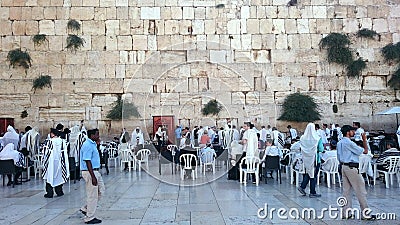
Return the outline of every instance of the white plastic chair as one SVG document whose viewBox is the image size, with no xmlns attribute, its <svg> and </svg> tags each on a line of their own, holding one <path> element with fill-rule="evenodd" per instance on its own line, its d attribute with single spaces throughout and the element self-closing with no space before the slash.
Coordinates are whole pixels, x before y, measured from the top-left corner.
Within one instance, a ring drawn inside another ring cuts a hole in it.
<svg viewBox="0 0 400 225">
<path fill-rule="evenodd" d="M 260 185 L 259 184 L 259 171 L 260 159 L 257 157 L 245 157 L 241 160 L 239 169 L 240 175 L 240 183 L 244 183 L 245 186 L 247 183 L 247 175 L 250 174 L 254 173 L 255 174 L 256 182 L 256 186 Z M 246 168 L 243 167 L 244 163 L 246 166 Z"/>
<path fill-rule="evenodd" d="M 215 174 L 215 167 L 216 153 L 214 152 L 205 152 L 200 155 L 200 167 L 202 167 L 203 172 L 204 176 L 206 171 L 207 166 L 211 165 L 212 167 L 213 174 Z"/>
<path fill-rule="evenodd" d="M 333 184 L 335 184 L 335 175 L 337 175 L 339 183 L 340 188 L 341 186 L 341 182 L 339 172 L 338 170 L 339 166 L 339 162 L 337 158 L 335 157 L 330 157 L 322 164 L 317 176 L 317 185 L 321 184 L 320 183 L 320 179 L 319 178 L 320 172 L 321 172 L 325 173 L 325 177 L 327 181 L 327 185 L 329 189 L 330 187 L 330 179 L 332 174 L 333 180 Z"/>
<path fill-rule="evenodd" d="M 43 156 L 42 154 L 38 154 L 33 156 L 34 168 L 35 180 L 36 178 L 37 173 L 39 177 L 39 180 L 42 175 L 42 172 L 44 168 L 43 163 Z"/>
<path fill-rule="evenodd" d="M 108 160 L 111 161 L 109 160 L 114 160 L 115 168 L 117 167 L 117 161 L 119 160 L 118 151 L 116 148 L 110 147 L 108 149 L 109 156 Z"/>
<path fill-rule="evenodd" d="M 184 178 L 185 170 L 189 170 L 190 169 L 192 174 L 191 174 L 193 181 L 196 177 L 197 179 L 197 156 L 196 156 L 193 154 L 182 154 L 179 159 L 180 163 L 181 173 L 181 179 L 184 180 Z M 193 167 L 192 164 L 193 160 L 195 163 L 195 165 Z"/>
<path fill-rule="evenodd" d="M 121 151 L 120 152 L 120 167 L 121 171 L 122 171 L 124 163 L 128 163 L 128 169 L 130 172 L 132 167 L 133 168 L 135 169 L 135 161 L 132 153 L 131 150 L 123 150 Z"/>
<path fill-rule="evenodd" d="M 291 173 L 291 184 L 294 183 L 294 177 L 296 182 L 295 185 L 298 186 L 299 184 L 299 180 L 300 174 L 304 174 L 305 173 L 305 169 L 304 164 L 301 158 L 298 160 L 301 160 L 301 164 L 300 162 L 298 168 L 295 168 L 296 165 L 294 165 L 295 160 L 292 160 L 291 167 L 290 165 Z M 294 174 L 296 175 L 293 175 Z"/>
<path fill-rule="evenodd" d="M 149 156 L 151 153 L 152 152 L 148 149 L 142 149 L 137 152 L 135 157 L 135 161 L 138 165 L 139 169 L 140 172 L 141 170 L 141 163 L 144 162 L 146 163 L 146 169 L 149 170 Z"/>
<path fill-rule="evenodd" d="M 383 164 L 385 169 L 388 169 L 386 170 L 377 170 L 377 174 L 382 173 L 385 175 L 385 182 L 386 188 L 389 188 L 389 176 L 390 178 L 390 184 L 393 185 L 393 175 L 395 175 L 396 173 L 397 178 L 398 178 L 400 177 L 398 175 L 400 164 L 400 156 L 390 156 L 385 159 L 384 160 L 382 163 Z M 399 178 L 398 180 L 398 184 L 400 188 L 400 183 Z"/>
<path fill-rule="evenodd" d="M 285 168 L 286 178 L 289 179 L 289 175 L 291 171 L 291 166 L 293 159 L 293 158 L 296 153 L 294 152 L 290 152 L 290 149 L 289 152 L 285 154 L 283 151 L 284 158 L 280 161 L 286 161 L 289 163 L 286 165 L 281 164 L 281 169 L 284 168 Z"/>
</svg>

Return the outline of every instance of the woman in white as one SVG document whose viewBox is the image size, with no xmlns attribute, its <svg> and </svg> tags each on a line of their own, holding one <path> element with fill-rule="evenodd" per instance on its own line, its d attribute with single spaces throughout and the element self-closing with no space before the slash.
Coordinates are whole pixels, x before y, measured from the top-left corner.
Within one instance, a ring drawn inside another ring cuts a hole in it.
<svg viewBox="0 0 400 225">
<path fill-rule="evenodd" d="M 319 152 L 322 152 L 324 149 L 321 139 L 316 132 L 314 123 L 309 123 L 307 126 L 303 136 L 300 139 L 300 146 L 302 155 L 302 159 L 304 164 L 305 173 L 303 176 L 303 180 L 300 187 L 298 187 L 299 192 L 304 196 L 306 195 L 305 189 L 310 181 L 310 193 L 309 197 L 313 198 L 314 197 L 321 197 L 321 194 L 317 194 L 315 190 L 316 180 L 316 176 L 317 176 L 320 164 L 320 159 Z"/>
</svg>

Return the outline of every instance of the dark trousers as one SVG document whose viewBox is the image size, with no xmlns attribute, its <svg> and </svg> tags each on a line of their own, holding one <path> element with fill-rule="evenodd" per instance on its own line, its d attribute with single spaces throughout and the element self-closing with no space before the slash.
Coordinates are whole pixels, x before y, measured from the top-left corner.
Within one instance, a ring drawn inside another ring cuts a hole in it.
<svg viewBox="0 0 400 225">
<path fill-rule="evenodd" d="M 310 182 L 310 194 L 316 194 L 315 188 L 316 184 L 316 180 L 318 175 L 318 172 L 320 167 L 320 163 L 318 163 L 315 168 L 314 171 L 314 178 L 310 178 L 309 174 L 307 173 L 306 172 L 303 176 L 303 180 L 301 184 L 301 188 L 304 189 L 306 188 L 308 183 Z"/>
<path fill-rule="evenodd" d="M 22 173 L 23 168 L 15 166 L 15 170 L 16 172 L 14 180 L 15 183 L 19 183 L 18 182 L 19 177 L 23 174 Z M 12 182 L 12 178 L 11 174 L 7 174 L 8 179 L 8 183 L 11 183 Z"/>
<path fill-rule="evenodd" d="M 49 196 L 53 197 L 52 196 L 54 195 L 53 188 L 49 183 L 46 183 L 46 193 L 47 191 L 46 195 Z M 54 188 L 57 195 L 63 195 L 63 188 L 62 190 L 63 185 L 61 185 L 63 184 L 59 185 L 55 187 Z"/>
</svg>

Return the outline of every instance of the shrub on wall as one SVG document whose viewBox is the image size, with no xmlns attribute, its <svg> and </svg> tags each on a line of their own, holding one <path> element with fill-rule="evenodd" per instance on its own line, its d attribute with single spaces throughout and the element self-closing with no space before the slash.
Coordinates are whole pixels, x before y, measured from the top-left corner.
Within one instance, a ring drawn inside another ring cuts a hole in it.
<svg viewBox="0 0 400 225">
<path fill-rule="evenodd" d="M 47 41 L 47 38 L 45 34 L 37 34 L 32 37 L 32 42 L 33 40 L 34 44 L 39 46 L 40 45 Z"/>
<path fill-rule="evenodd" d="M 320 119 L 321 116 L 318 110 L 318 106 L 313 98 L 307 95 L 299 93 L 295 93 L 289 95 L 286 97 L 282 106 L 282 115 L 277 119 L 279 120 L 299 122 L 312 122 Z"/>
<path fill-rule="evenodd" d="M 206 104 L 202 110 L 202 114 L 205 116 L 212 115 L 218 115 L 222 108 L 222 107 L 218 102 L 218 101 L 214 99 L 212 100 L 211 100 Z"/>
<path fill-rule="evenodd" d="M 140 117 L 140 113 L 138 111 L 136 106 L 132 103 L 125 102 L 123 101 L 121 96 L 119 95 L 113 107 L 108 113 L 106 117 L 109 119 L 116 120 L 128 119 L 133 116 L 137 118 Z"/>
<path fill-rule="evenodd" d="M 14 49 L 9 52 L 7 56 L 7 59 L 12 67 L 15 68 L 15 66 L 21 66 L 25 68 L 26 69 L 30 68 L 31 64 L 31 58 L 28 52 L 27 51 L 23 51 L 20 49 Z"/>
<path fill-rule="evenodd" d="M 44 76 L 42 75 L 37 78 L 33 80 L 33 83 L 32 88 L 34 91 L 34 92 L 38 89 L 42 89 L 47 86 L 47 87 L 51 88 L 52 79 L 51 76 L 47 75 Z"/>
<path fill-rule="evenodd" d="M 397 69 L 392 76 L 388 82 L 388 85 L 392 88 L 396 90 L 400 90 L 400 42 L 399 42 L 395 44 L 392 43 L 385 46 L 381 51 L 386 61 L 391 62 L 395 62 L 397 67 Z"/>
</svg>

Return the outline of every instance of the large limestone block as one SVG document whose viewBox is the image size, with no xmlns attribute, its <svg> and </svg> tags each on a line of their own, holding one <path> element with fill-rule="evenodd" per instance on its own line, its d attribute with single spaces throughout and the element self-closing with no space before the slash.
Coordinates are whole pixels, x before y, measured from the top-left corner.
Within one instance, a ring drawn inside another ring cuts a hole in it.
<svg viewBox="0 0 400 225">
<path fill-rule="evenodd" d="M 48 104 L 50 108 L 62 108 L 64 105 L 65 104 L 64 99 L 64 94 L 53 94 L 52 93 L 51 98 L 48 99 Z"/>
<path fill-rule="evenodd" d="M 279 92 L 290 91 L 291 86 L 290 85 L 290 78 L 288 77 L 266 77 L 267 90 Z"/>
<path fill-rule="evenodd" d="M 303 49 L 299 49 L 301 50 L 296 50 L 296 62 L 307 63 L 315 62 L 319 62 L 321 60 L 320 57 L 320 53 L 319 49 L 307 49 L 309 50 Z"/>
<path fill-rule="evenodd" d="M 70 16 L 76 20 L 92 20 L 94 17 L 94 7 L 71 7 Z"/>
<path fill-rule="evenodd" d="M 15 35 L 25 35 L 26 23 L 25 21 L 14 21 L 12 24 L 12 34 Z"/>
<path fill-rule="evenodd" d="M 141 7 L 140 9 L 141 11 L 140 18 L 143 20 L 149 19 L 153 19 L 157 20 L 161 19 L 160 7 Z"/>
<path fill-rule="evenodd" d="M 288 45 L 287 34 L 277 34 L 276 37 L 276 44 L 275 42 L 276 49 L 288 49 Z"/>
<path fill-rule="evenodd" d="M 86 107 L 85 118 L 85 120 L 96 121 L 101 120 L 102 118 L 101 114 L 102 110 L 102 108 L 100 107 Z"/>
<path fill-rule="evenodd" d="M 48 94 L 34 94 L 32 95 L 31 96 L 32 106 L 40 108 L 48 108 L 49 106 L 48 102 L 49 96 Z"/>
<path fill-rule="evenodd" d="M 39 22 L 39 32 L 40 34 L 53 35 L 55 34 L 55 30 L 54 21 L 50 20 L 42 20 L 40 21 Z"/>
<path fill-rule="evenodd" d="M 132 35 L 133 49 L 134 50 L 147 50 L 148 48 L 147 46 L 148 40 L 146 35 Z"/>
<path fill-rule="evenodd" d="M 396 18 L 400 17 L 400 6 L 398 5 L 393 5 L 395 6 L 391 6 L 390 9 L 390 17 Z"/>
<path fill-rule="evenodd" d="M 160 104 L 163 106 L 168 106 L 179 105 L 179 93 L 161 93 L 161 97 Z"/>
<path fill-rule="evenodd" d="M 387 89 L 386 82 L 386 77 L 384 76 L 365 76 L 364 79 L 363 86 L 363 90 L 385 90 Z"/>
<path fill-rule="evenodd" d="M 165 34 L 179 34 L 180 32 L 180 22 L 177 20 L 165 20 L 164 28 L 165 30 L 164 29 Z"/>
<path fill-rule="evenodd" d="M 273 32 L 274 34 L 278 34 L 285 33 L 285 20 L 283 19 L 274 19 L 272 20 L 273 24 Z"/>
<path fill-rule="evenodd" d="M 317 104 L 326 103 L 330 103 L 331 98 L 330 97 L 330 91 L 313 91 L 306 93 L 310 96 L 313 97 L 315 101 Z"/>
<path fill-rule="evenodd" d="M 354 78 L 350 78 L 345 75 L 341 76 L 339 76 L 339 90 L 361 90 L 362 77 Z"/>
<path fill-rule="evenodd" d="M 61 119 L 59 118 L 61 118 L 67 121 L 74 120 L 78 121 L 83 119 L 84 117 L 85 119 L 85 108 L 39 108 L 39 120 L 40 122 L 45 121 L 56 121 Z"/>
<path fill-rule="evenodd" d="M 275 49 L 277 50 L 271 50 L 271 62 L 274 63 L 284 62 L 287 63 L 291 63 L 296 61 L 296 52 L 293 50 L 290 51 L 286 50 L 279 50 Z"/>
<path fill-rule="evenodd" d="M 354 33 L 358 31 L 359 29 L 359 23 L 357 19 L 350 18 L 352 19 L 344 19 L 343 22 L 343 31 L 346 33 Z"/>
<path fill-rule="evenodd" d="M 227 28 L 228 34 L 240 34 L 240 28 L 241 28 L 240 24 L 240 20 L 236 19 L 232 19 L 234 20 L 229 20 L 227 24 Z"/>
<path fill-rule="evenodd" d="M 314 6 L 312 7 L 313 13 L 313 18 L 319 18 L 324 19 L 322 18 L 327 18 L 327 7 L 325 6 Z"/>
<path fill-rule="evenodd" d="M 362 91 L 361 93 L 361 97 L 360 102 L 364 103 L 379 102 L 391 102 L 395 101 L 395 92 L 392 90 L 388 90 L 384 89 L 386 90 L 376 91 Z"/>
<path fill-rule="evenodd" d="M 309 24 L 309 20 L 307 19 L 298 19 L 297 22 L 298 33 L 303 34 L 308 34 L 310 31 Z"/>
<path fill-rule="evenodd" d="M 377 32 L 378 33 L 384 33 L 388 32 L 388 21 L 385 19 L 373 19 L 373 30 Z"/>
<path fill-rule="evenodd" d="M 295 19 L 286 19 L 285 22 L 285 30 L 287 34 L 293 34 L 297 33 L 297 23 Z"/>
<path fill-rule="evenodd" d="M 161 51 L 161 61 L 164 63 L 182 63 L 186 61 L 186 51 Z"/>
<path fill-rule="evenodd" d="M 260 33 L 263 34 L 269 34 L 273 33 L 274 27 L 273 21 L 272 19 L 268 19 L 262 18 L 262 20 L 261 18 L 259 22 L 260 24 Z"/>
<path fill-rule="evenodd" d="M 92 99 L 91 100 L 91 104 L 92 106 L 101 107 L 111 105 L 117 100 L 117 96 L 110 94 L 94 94 Z"/>
<path fill-rule="evenodd" d="M 351 103 L 346 103 L 348 104 L 343 104 L 339 105 L 339 109 L 340 109 L 337 114 L 338 117 L 342 117 L 349 118 L 353 117 L 354 118 L 358 118 L 367 117 L 371 115 L 372 113 L 372 106 L 369 104 L 360 104 L 362 103 L 357 104 Z"/>
<path fill-rule="evenodd" d="M 118 44 L 118 50 L 132 50 L 132 36 L 117 36 Z"/>
<path fill-rule="evenodd" d="M 105 33 L 105 23 L 102 21 L 83 21 L 82 24 L 82 29 L 84 34 L 89 35 L 104 35 Z"/>
<path fill-rule="evenodd" d="M 29 94 L 25 94 L 14 93 L 10 94 L 0 94 L 0 106 L 3 110 L 4 109 L 17 106 L 21 107 L 28 108 L 32 107 L 33 102 L 31 102 L 31 98 Z"/>
<path fill-rule="evenodd" d="M 129 80 L 125 80 L 124 82 L 124 86 L 127 92 L 131 92 L 136 93 L 138 92 L 151 93 L 153 92 L 153 85 L 157 85 L 154 81 L 153 79 L 133 79 Z M 163 88 L 165 87 L 161 87 L 159 88 Z"/>
</svg>

